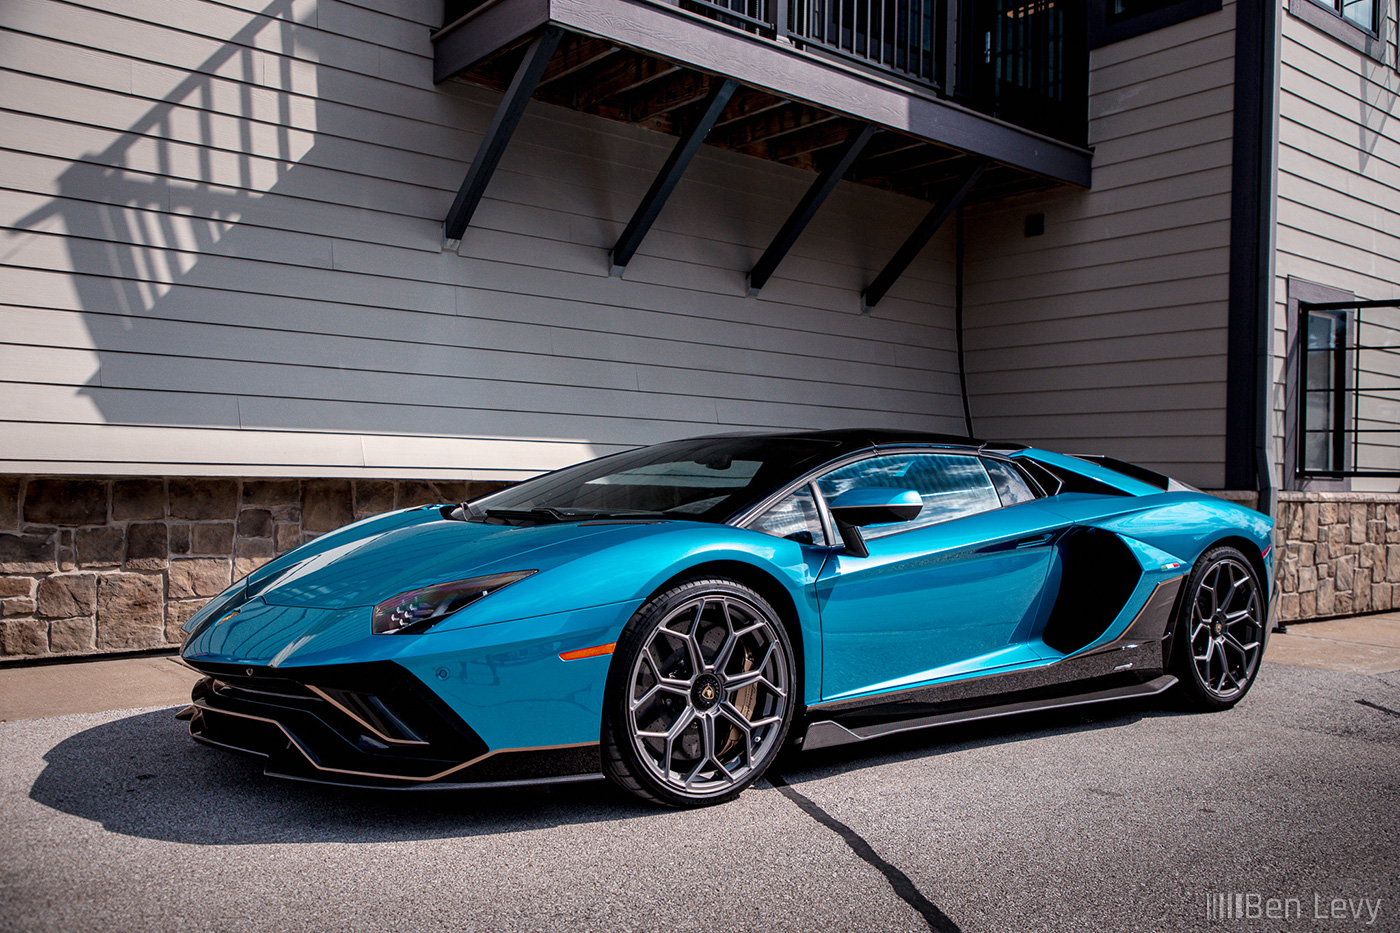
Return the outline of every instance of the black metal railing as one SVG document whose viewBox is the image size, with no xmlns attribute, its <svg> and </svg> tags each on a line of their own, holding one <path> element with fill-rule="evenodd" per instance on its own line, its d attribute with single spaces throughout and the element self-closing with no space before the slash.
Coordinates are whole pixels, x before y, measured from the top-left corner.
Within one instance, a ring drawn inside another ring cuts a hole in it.
<svg viewBox="0 0 1400 933">
<path fill-rule="evenodd" d="M 1303 350 L 1299 355 L 1300 433 L 1298 473 L 1305 476 L 1400 476 L 1400 300 L 1321 303 L 1300 302 L 1299 311 Z"/>
<path fill-rule="evenodd" d="M 1057 0 L 973 0 L 963 22 L 959 82 L 971 105 L 1015 124 L 1082 145 L 1087 135 L 1087 30 L 1084 4 Z"/>
<path fill-rule="evenodd" d="M 849 0 L 790 0 L 791 35 L 807 45 L 867 64 L 872 64 L 939 88 L 946 78 L 939 69 L 945 57 L 940 41 L 946 22 L 946 3 L 935 0 L 904 0 L 900 2 L 853 2 Z"/>
<path fill-rule="evenodd" d="M 780 3 L 776 0 L 680 0 L 679 6 L 748 31 L 772 36 L 776 35 L 779 21 L 786 22 L 788 17 L 778 15 Z"/>
<path fill-rule="evenodd" d="M 666 0 L 721 22 L 820 54 L 831 55 L 915 82 L 980 111 L 1081 146 L 1087 135 L 1087 43 L 1085 3 L 1061 0 Z"/>
</svg>

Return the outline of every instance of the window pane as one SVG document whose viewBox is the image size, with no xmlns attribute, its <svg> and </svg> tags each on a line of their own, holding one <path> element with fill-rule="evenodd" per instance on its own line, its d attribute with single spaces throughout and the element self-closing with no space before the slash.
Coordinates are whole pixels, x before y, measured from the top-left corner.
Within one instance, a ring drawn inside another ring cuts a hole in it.
<svg viewBox="0 0 1400 933">
<path fill-rule="evenodd" d="M 925 503 L 920 513 L 913 521 L 869 526 L 862 530 L 867 538 L 875 538 L 998 508 L 1000 503 L 991 480 L 978 457 L 970 456 L 925 454 L 903 454 L 869 458 L 831 472 L 817 482 L 827 501 L 852 488 L 873 487 L 916 490 Z"/>
<path fill-rule="evenodd" d="M 1013 465 L 1001 461 L 983 460 L 1003 507 L 1034 499 L 1036 496 L 1019 472 Z"/>
<path fill-rule="evenodd" d="M 1341 12 L 1344 17 L 1366 30 L 1373 33 L 1377 31 L 1374 16 L 1374 0 L 1341 0 Z"/>
<path fill-rule="evenodd" d="M 825 546 L 827 542 L 809 485 L 802 488 L 780 501 L 750 526 L 754 530 L 804 543 Z"/>
<path fill-rule="evenodd" d="M 1341 465 L 1333 465 L 1332 459 L 1335 414 L 1332 407 L 1336 399 L 1333 381 L 1340 346 L 1339 339 L 1345 331 L 1337 326 L 1340 319 L 1334 314 L 1320 312 L 1307 314 L 1307 384 L 1304 388 L 1304 469 L 1317 470 L 1340 469 Z"/>
</svg>

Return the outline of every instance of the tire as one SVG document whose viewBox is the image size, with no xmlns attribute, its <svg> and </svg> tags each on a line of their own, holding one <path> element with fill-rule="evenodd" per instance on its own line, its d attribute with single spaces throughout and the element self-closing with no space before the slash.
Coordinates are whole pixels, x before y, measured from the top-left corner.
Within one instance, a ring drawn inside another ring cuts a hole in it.
<svg viewBox="0 0 1400 933">
<path fill-rule="evenodd" d="M 1179 682 L 1178 695 L 1187 707 L 1208 712 L 1232 708 L 1247 693 L 1256 676 L 1264 647 L 1267 604 L 1261 582 L 1250 560 L 1237 548 L 1222 546 L 1211 548 L 1199 559 L 1185 583 L 1180 601 L 1171 668 Z"/>
<path fill-rule="evenodd" d="M 776 611 L 755 591 L 731 580 L 711 578 L 684 581 L 646 602 L 625 626 L 615 651 L 606 690 L 601 739 L 603 769 L 608 778 L 626 790 L 649 801 L 680 809 L 731 801 L 763 774 L 780 751 L 793 720 L 797 697 L 794 657 L 790 638 Z"/>
</svg>

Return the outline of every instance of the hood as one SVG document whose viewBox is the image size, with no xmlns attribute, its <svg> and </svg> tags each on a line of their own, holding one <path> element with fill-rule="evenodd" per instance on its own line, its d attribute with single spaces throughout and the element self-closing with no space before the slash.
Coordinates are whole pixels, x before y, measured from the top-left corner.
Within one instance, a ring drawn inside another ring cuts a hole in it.
<svg viewBox="0 0 1400 933">
<path fill-rule="evenodd" d="M 370 635 L 370 611 L 366 609 L 335 610 L 300 607 L 275 607 L 255 598 L 242 606 L 235 612 L 222 617 L 190 636 L 180 654 L 189 660 L 277 667 L 292 656 L 308 649 L 318 652 L 333 652 L 366 640 Z"/>
<path fill-rule="evenodd" d="M 188 660 L 277 666 L 316 663 L 344 663 L 364 659 L 363 645 L 374 642 L 376 658 L 392 649 L 410 646 L 412 638 L 371 635 L 372 606 L 393 596 L 420 587 L 502 571 L 528 569 L 545 570 L 606 547 L 610 538 L 639 536 L 653 529 L 631 524 L 565 524 L 518 527 L 444 520 L 436 510 L 423 510 L 413 515 L 395 514 L 322 537 L 259 570 L 248 578 L 249 599 L 227 614 L 211 600 L 208 617 L 193 628 L 181 654 Z"/>
<path fill-rule="evenodd" d="M 369 607 L 408 590 L 500 571 L 542 569 L 531 562 L 535 552 L 548 548 L 558 551 L 548 557 L 551 564 L 591 549 L 597 542 L 582 543 L 618 526 L 565 524 L 518 527 L 438 519 L 406 527 L 399 527 L 347 541 L 316 554 L 258 587 L 261 577 L 250 578 L 263 602 L 271 606 L 300 607 L 337 610 L 355 607 Z"/>
</svg>

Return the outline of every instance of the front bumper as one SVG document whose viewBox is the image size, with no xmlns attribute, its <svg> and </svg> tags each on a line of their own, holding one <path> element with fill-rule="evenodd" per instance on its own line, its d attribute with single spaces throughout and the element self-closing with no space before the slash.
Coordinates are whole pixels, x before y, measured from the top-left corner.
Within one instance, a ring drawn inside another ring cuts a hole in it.
<svg viewBox="0 0 1400 933">
<path fill-rule="evenodd" d="M 178 714 L 189 721 L 192 737 L 204 744 L 265 757 L 267 775 L 332 784 L 395 789 L 434 789 L 505 786 L 585 780 L 601 777 L 597 742 L 548 747 L 491 749 L 475 731 L 408 670 L 391 661 L 384 661 L 290 669 L 192 661 L 191 666 L 207 675 L 194 686 L 191 705 Z"/>
</svg>

